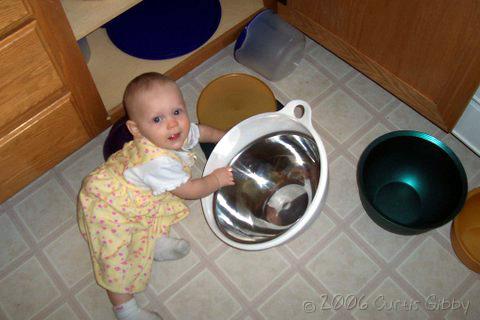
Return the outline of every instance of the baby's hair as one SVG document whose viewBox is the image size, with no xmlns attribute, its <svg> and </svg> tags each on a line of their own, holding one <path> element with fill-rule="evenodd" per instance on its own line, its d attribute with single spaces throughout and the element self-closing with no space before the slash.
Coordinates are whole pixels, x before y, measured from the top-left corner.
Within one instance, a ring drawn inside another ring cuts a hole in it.
<svg viewBox="0 0 480 320">
<path fill-rule="evenodd" d="M 134 96 L 138 93 L 142 91 L 150 89 L 154 84 L 161 84 L 159 85 L 170 83 L 175 84 L 175 81 L 169 78 L 169 77 L 157 72 L 148 72 L 140 75 L 131 80 L 127 86 L 124 93 L 123 98 L 123 104 L 127 117 L 130 118 L 129 109 L 131 113 L 131 111 L 133 106 L 132 103 Z"/>
</svg>

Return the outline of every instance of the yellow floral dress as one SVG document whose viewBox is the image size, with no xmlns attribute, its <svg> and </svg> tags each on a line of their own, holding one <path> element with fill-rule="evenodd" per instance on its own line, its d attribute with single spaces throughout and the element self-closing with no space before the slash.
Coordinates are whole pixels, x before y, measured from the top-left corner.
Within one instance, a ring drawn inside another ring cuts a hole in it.
<svg viewBox="0 0 480 320">
<path fill-rule="evenodd" d="M 155 240 L 162 235 L 168 235 L 170 226 L 186 217 L 190 211 L 181 199 L 167 191 L 156 194 L 149 188 L 133 184 L 126 179 L 124 173 L 130 169 L 135 168 L 160 157 L 167 158 L 180 163 L 185 173 L 190 177 L 190 167 L 194 161 L 185 161 L 185 157 L 180 157 L 177 152 L 162 149 L 157 147 L 144 138 L 126 143 L 121 150 L 114 154 L 101 166 L 95 170 L 84 179 L 79 196 L 77 215 L 80 230 L 82 235 L 88 242 L 96 281 L 102 287 L 112 292 L 119 293 L 133 293 L 143 291 L 146 287 L 150 278 Z M 193 154 L 189 152 L 182 152 L 188 158 L 193 160 Z"/>
</svg>

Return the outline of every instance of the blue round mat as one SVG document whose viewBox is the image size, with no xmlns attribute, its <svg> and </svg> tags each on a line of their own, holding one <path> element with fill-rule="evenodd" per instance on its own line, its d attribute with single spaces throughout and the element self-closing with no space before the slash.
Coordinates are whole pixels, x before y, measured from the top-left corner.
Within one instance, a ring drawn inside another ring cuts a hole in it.
<svg viewBox="0 0 480 320">
<path fill-rule="evenodd" d="M 206 42 L 214 33 L 218 27 L 221 17 L 221 6 L 219 0 L 145 0 L 104 25 L 112 42 L 121 50 L 130 55 L 140 58 L 153 60 L 168 59 L 183 55 L 196 49 Z"/>
</svg>

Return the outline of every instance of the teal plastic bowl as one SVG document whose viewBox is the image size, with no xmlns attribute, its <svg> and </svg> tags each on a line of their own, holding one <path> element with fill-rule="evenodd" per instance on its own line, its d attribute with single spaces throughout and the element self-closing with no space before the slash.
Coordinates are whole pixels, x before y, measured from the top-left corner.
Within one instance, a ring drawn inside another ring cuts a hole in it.
<svg viewBox="0 0 480 320">
<path fill-rule="evenodd" d="M 414 131 L 394 131 L 375 139 L 363 152 L 359 160 L 357 168 L 357 182 L 362 204 L 367 213 L 373 221 L 386 230 L 399 234 L 407 235 L 418 234 L 438 227 L 452 220 L 460 211 L 464 204 L 468 189 L 466 174 L 460 161 L 451 149 L 442 142 L 434 137 L 425 133 Z"/>
</svg>

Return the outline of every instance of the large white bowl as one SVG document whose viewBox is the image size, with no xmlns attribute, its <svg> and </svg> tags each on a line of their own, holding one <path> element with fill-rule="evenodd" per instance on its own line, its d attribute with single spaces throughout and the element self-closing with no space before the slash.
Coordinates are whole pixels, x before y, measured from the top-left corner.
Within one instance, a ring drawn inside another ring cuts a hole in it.
<svg viewBox="0 0 480 320">
<path fill-rule="evenodd" d="M 213 203 L 213 194 L 201 199 L 202 206 L 207 223 L 216 236 L 228 245 L 239 249 L 251 251 L 267 249 L 285 243 L 301 233 L 313 222 L 320 212 L 326 198 L 328 178 L 328 164 L 326 152 L 321 139 L 313 127 L 311 117 L 311 108 L 307 102 L 300 100 L 292 100 L 283 108 L 277 112 L 263 113 L 249 118 L 239 123 L 228 132 L 215 147 L 210 156 L 204 169 L 203 176 L 210 174 L 215 169 L 228 165 L 231 161 L 241 150 L 260 137 L 280 131 L 294 131 L 302 133 L 313 138 L 317 146 L 320 160 L 320 175 L 316 192 L 310 204 L 301 218 L 286 231 L 274 238 L 265 242 L 257 243 L 245 243 L 237 242 L 227 237 L 220 229 L 214 216 Z"/>
</svg>

